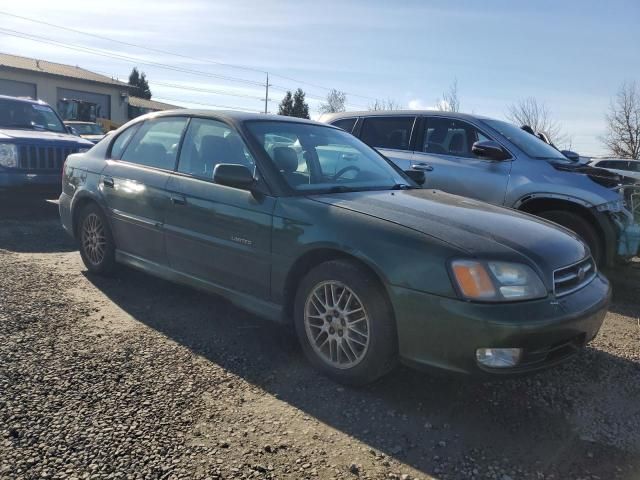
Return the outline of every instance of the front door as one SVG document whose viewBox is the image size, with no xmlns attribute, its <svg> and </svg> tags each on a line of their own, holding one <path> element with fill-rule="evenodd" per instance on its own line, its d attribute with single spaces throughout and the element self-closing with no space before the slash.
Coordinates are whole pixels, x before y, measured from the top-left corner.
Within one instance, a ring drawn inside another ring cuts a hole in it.
<svg viewBox="0 0 640 480">
<path fill-rule="evenodd" d="M 101 189 L 108 207 L 117 248 L 121 251 L 160 264 L 166 264 L 163 227 L 165 212 L 169 206 L 169 196 L 165 189 L 170 173 L 174 169 L 179 143 L 188 120 L 184 117 L 162 117 L 134 125 L 120 134 L 111 148 L 111 157 L 101 175 Z"/>
<path fill-rule="evenodd" d="M 171 205 L 167 211 L 165 228 L 167 252 L 170 266 L 174 269 L 214 284 L 265 299 L 270 295 L 271 236 L 272 214 L 276 200 L 269 196 L 213 183 L 213 171 L 218 163 L 242 164 L 254 170 L 255 162 L 241 139 L 233 129 L 222 122 L 215 120 L 192 118 L 181 150 L 177 173 L 171 176 L 167 186 L 170 196 Z"/>
<path fill-rule="evenodd" d="M 499 161 L 483 159 L 474 155 L 471 148 L 476 141 L 493 140 L 473 125 L 465 121 L 444 117 L 430 116 L 424 118 L 415 151 L 412 158 L 412 168 L 424 170 L 426 175 L 425 188 L 432 188 L 459 195 L 477 199 L 497 205 L 503 205 L 512 164 L 512 160 Z"/>
</svg>

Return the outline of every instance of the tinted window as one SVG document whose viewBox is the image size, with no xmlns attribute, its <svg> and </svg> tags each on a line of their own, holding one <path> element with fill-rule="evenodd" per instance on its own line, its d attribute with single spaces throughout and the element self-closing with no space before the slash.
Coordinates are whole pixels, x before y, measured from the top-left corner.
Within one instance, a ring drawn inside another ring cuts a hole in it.
<svg viewBox="0 0 640 480">
<path fill-rule="evenodd" d="M 179 118 L 164 118 L 146 121 L 137 131 L 125 149 L 122 160 L 151 167 L 173 170 L 181 137 L 187 122 L 187 118 L 181 117 Z"/>
<path fill-rule="evenodd" d="M 111 147 L 111 153 L 110 158 L 119 159 L 123 152 L 129 141 L 135 133 L 141 124 L 137 123 L 124 131 L 117 136 L 113 143 Z"/>
<path fill-rule="evenodd" d="M 337 120 L 331 124 L 342 129 L 350 133 L 351 133 L 356 122 L 357 118 L 347 118 L 349 119 L 345 119 Z"/>
<path fill-rule="evenodd" d="M 348 190 L 388 189 L 397 184 L 408 184 L 412 182 L 405 178 L 378 153 L 351 135 L 341 130 L 328 127 L 290 122 L 265 121 L 247 122 L 247 127 L 256 140 L 265 150 L 282 176 L 293 189 L 300 191 L 317 191 L 322 192 Z"/>
<path fill-rule="evenodd" d="M 485 141 L 490 139 L 479 131 L 476 127 L 466 122 L 452 119 L 437 117 L 429 117 L 424 120 L 426 129 L 423 139 L 422 151 L 428 153 L 432 153 L 456 156 L 461 157 L 476 157 L 472 152 L 472 145 L 478 141 Z"/>
<path fill-rule="evenodd" d="M 374 147 L 404 150 L 408 150 L 410 139 L 415 117 L 371 117 L 365 119 L 363 125 L 360 137 L 363 142 Z"/>
<path fill-rule="evenodd" d="M 66 133 L 66 128 L 52 109 L 47 105 L 8 99 L 0 99 L 0 128 L 9 128 L 39 130 L 47 130 L 62 133 Z"/>
<path fill-rule="evenodd" d="M 213 179 L 213 170 L 217 164 L 224 163 L 241 164 L 253 169 L 255 162 L 239 135 L 230 127 L 219 121 L 193 118 L 190 123 L 182 147 L 177 171 L 208 179 Z"/>
<path fill-rule="evenodd" d="M 538 159 L 555 159 L 569 161 L 566 157 L 553 147 L 549 145 L 535 136 L 510 123 L 497 120 L 481 120 L 486 124 L 490 126 L 529 156 Z"/>
</svg>

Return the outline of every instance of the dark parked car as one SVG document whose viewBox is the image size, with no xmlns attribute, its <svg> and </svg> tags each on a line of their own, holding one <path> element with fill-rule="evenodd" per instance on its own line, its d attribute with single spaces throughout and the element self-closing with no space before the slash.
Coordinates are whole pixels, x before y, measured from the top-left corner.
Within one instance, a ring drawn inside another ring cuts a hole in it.
<svg viewBox="0 0 640 480">
<path fill-rule="evenodd" d="M 63 162 L 69 154 L 85 151 L 92 147 L 92 143 L 71 134 L 60 118 L 50 106 L 41 101 L 4 96 L 0 96 L 0 190 L 12 188 L 36 186 L 43 187 L 59 187 Z"/>
<path fill-rule="evenodd" d="M 95 144 L 97 143 L 105 137 L 105 133 L 102 127 L 98 124 L 93 122 L 77 121 L 64 121 L 65 125 L 72 128 L 75 134 Z"/>
<path fill-rule="evenodd" d="M 371 148 L 339 128 L 299 119 L 234 113 L 180 110 L 147 115 L 130 122 L 87 153 L 69 156 L 64 170 L 60 209 L 63 227 L 78 240 L 85 265 L 92 272 L 109 274 L 119 262 L 171 280 L 214 292 L 257 314 L 295 328 L 304 352 L 313 364 L 337 380 L 351 384 L 372 381 L 391 369 L 399 359 L 413 365 L 437 367 L 455 372 L 496 375 L 537 370 L 563 361 L 595 337 L 602 323 L 610 297 L 609 283 L 597 270 L 586 246 L 570 232 L 536 217 L 454 195 L 419 188 L 402 171 Z"/>
</svg>

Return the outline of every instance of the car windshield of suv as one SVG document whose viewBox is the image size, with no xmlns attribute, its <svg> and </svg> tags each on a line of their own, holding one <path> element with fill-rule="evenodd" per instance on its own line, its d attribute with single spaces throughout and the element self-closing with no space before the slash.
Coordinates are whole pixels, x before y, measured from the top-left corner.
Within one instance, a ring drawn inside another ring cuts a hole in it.
<svg viewBox="0 0 640 480">
<path fill-rule="evenodd" d="M 62 133 L 66 131 L 65 127 L 53 110 L 49 106 L 45 105 L 7 99 L 0 99 L 0 128 L 14 128 L 23 129 L 46 130 Z"/>
<path fill-rule="evenodd" d="M 484 119 L 483 122 L 493 128 L 532 158 L 541 159 L 553 159 L 569 161 L 565 156 L 553 147 L 549 145 L 535 136 L 510 123 L 497 120 L 488 120 Z"/>
<path fill-rule="evenodd" d="M 103 135 L 104 133 L 99 125 L 95 124 L 70 124 L 70 126 L 74 128 L 78 134 L 83 135 Z"/>
<path fill-rule="evenodd" d="M 271 121 L 247 122 L 247 128 L 264 149 L 289 185 L 294 189 L 302 192 L 330 192 L 406 188 L 412 188 L 416 185 L 400 173 L 375 151 L 344 131 L 334 128 L 302 123 Z"/>
</svg>

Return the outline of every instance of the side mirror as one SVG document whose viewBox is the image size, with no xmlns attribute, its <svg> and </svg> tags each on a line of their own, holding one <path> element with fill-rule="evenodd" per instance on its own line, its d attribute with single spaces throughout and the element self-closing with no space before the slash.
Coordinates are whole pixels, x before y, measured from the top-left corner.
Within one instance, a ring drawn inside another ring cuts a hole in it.
<svg viewBox="0 0 640 480">
<path fill-rule="evenodd" d="M 492 160 L 497 160 L 501 161 L 510 158 L 509 154 L 496 142 L 489 140 L 484 141 L 480 141 L 476 142 L 472 145 L 472 153 L 477 156 L 482 158 L 486 158 Z"/>
<path fill-rule="evenodd" d="M 74 127 L 70 126 L 65 127 L 67 128 L 68 133 L 73 134 L 71 135 L 79 136 L 78 132 L 77 131 Z"/>
<path fill-rule="evenodd" d="M 412 180 L 416 183 L 421 186 L 426 182 L 426 178 L 425 173 L 423 170 L 419 170 L 411 169 L 409 170 L 405 170 L 404 173 Z"/>
<path fill-rule="evenodd" d="M 238 164 L 219 164 L 214 168 L 213 177 L 214 182 L 218 184 L 241 189 L 250 190 L 255 183 L 255 179 L 248 167 Z"/>
<path fill-rule="evenodd" d="M 570 160 L 575 162 L 579 161 L 580 155 L 577 153 L 573 151 L 567 150 L 562 150 L 561 153 Z"/>
</svg>

